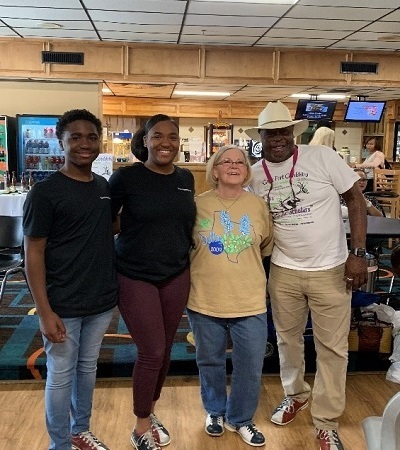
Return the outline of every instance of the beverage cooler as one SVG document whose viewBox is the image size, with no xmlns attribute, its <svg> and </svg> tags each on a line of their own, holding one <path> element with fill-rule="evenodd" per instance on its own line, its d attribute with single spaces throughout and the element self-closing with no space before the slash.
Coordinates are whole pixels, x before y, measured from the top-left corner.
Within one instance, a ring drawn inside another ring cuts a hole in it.
<svg viewBox="0 0 400 450">
<path fill-rule="evenodd" d="M 56 136 L 56 124 L 58 120 L 58 116 L 48 115 L 36 115 L 22 114 L 16 116 L 17 122 L 18 172 L 19 178 L 24 171 L 27 178 L 31 173 L 35 181 L 39 181 L 45 178 L 51 173 L 59 169 L 64 163 L 65 159 Z"/>
<path fill-rule="evenodd" d="M 15 118 L 4 115 L 0 115 L 0 176 L 2 181 L 5 171 L 9 171 L 10 174 L 12 171 L 16 171 L 17 161 L 16 141 Z"/>
</svg>

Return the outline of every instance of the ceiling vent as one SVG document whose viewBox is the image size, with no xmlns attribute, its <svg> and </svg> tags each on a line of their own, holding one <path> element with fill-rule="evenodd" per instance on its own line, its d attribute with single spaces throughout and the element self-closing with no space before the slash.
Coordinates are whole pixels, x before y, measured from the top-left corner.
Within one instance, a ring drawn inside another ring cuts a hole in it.
<svg viewBox="0 0 400 450">
<path fill-rule="evenodd" d="M 340 65 L 340 69 L 341 73 L 366 74 L 377 74 L 378 70 L 378 63 L 364 62 L 341 62 Z"/>
<path fill-rule="evenodd" d="M 62 52 L 42 51 L 42 63 L 55 64 L 81 65 L 85 64 L 84 63 L 84 53 L 76 52 Z"/>
</svg>

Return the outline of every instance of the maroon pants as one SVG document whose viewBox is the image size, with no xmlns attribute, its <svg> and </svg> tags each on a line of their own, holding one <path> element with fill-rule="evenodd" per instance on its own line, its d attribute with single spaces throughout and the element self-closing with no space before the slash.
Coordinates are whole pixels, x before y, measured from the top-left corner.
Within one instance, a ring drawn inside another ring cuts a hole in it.
<svg viewBox="0 0 400 450">
<path fill-rule="evenodd" d="M 170 354 L 175 335 L 188 299 L 190 284 L 190 272 L 188 268 L 175 278 L 163 283 L 153 283 L 130 279 L 119 274 L 120 291 L 119 298 L 119 309 L 122 317 L 137 347 L 138 357 L 134 365 L 133 376 L 133 394 L 134 414 L 138 417 L 143 418 L 148 417 L 151 412 L 152 402 L 158 400 L 170 365 Z"/>
</svg>

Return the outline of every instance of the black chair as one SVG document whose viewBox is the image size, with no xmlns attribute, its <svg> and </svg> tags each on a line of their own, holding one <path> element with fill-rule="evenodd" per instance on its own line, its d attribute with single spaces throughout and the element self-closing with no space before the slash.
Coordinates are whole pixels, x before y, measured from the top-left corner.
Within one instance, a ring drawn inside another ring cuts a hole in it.
<svg viewBox="0 0 400 450">
<path fill-rule="evenodd" d="M 0 290 L 0 305 L 2 300 L 8 278 L 14 273 L 21 272 L 26 282 L 27 282 L 24 266 L 23 237 L 22 217 L 20 216 L 0 216 L 0 281 L 1 285 Z"/>
</svg>

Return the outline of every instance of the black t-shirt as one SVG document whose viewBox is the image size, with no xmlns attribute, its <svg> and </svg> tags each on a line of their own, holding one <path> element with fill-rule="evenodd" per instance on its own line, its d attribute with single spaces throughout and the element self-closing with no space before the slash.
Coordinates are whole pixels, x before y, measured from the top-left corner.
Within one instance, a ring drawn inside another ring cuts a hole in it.
<svg viewBox="0 0 400 450">
<path fill-rule="evenodd" d="M 150 170 L 141 163 L 136 163 L 131 166 L 121 168 L 114 172 L 110 179 L 113 218 L 115 219 L 122 206 L 121 219 L 121 231 L 116 240 L 117 264 L 117 271 L 128 278 L 154 282 L 162 282 L 177 275 L 189 266 L 189 251 L 192 245 L 192 229 L 195 219 L 194 186 L 194 179 L 192 174 L 189 170 L 177 167 L 172 174 L 166 175 L 157 173 Z"/>
<path fill-rule="evenodd" d="M 109 184 L 103 177 L 93 174 L 94 179 L 90 182 L 81 182 L 66 176 L 59 172 L 55 172 L 43 181 L 36 183 L 28 195 L 24 204 L 24 217 L 23 221 L 24 235 L 34 237 L 48 237 L 45 251 L 46 281 L 49 302 L 53 310 L 61 317 L 79 317 L 98 314 L 113 308 L 117 301 L 117 281 L 115 267 L 115 255 L 112 228 Z"/>
</svg>

